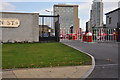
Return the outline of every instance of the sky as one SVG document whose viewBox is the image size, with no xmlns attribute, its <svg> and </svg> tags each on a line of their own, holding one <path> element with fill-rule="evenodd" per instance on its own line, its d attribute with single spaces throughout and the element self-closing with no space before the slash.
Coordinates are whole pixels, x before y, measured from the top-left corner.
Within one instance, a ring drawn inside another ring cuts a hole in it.
<svg viewBox="0 0 120 80">
<path fill-rule="evenodd" d="M 41 1 L 33 0 L 29 0 L 29 2 L 21 1 L 23 0 L 18 0 L 14 1 L 6 0 L 4 3 L 3 1 L 1 6 L 0 4 L 0 11 L 9 12 L 21 12 L 25 13 L 23 12 L 28 13 L 37 13 L 46 15 L 50 15 L 51 13 L 45 11 L 45 10 L 49 10 L 52 11 L 53 9 L 53 5 L 56 4 L 74 4 L 79 5 L 78 12 L 78 16 L 80 20 L 80 22 L 78 23 L 80 23 L 79 27 L 85 30 L 86 23 L 90 18 L 90 13 L 92 1 L 90 0 L 85 0 L 75 1 L 75 0 L 73 1 L 69 0 L 70 1 L 72 2 L 68 2 L 68 0 L 67 0 L 63 1 L 65 2 L 58 0 L 56 1 L 52 0 L 54 1 L 49 1 L 45 0 L 43 1 L 45 2 L 41 2 L 44 0 Z M 113 1 L 111 2 L 108 0 L 103 0 L 104 3 L 103 14 L 104 15 L 103 18 L 104 23 L 106 23 L 106 18 L 105 13 L 106 13 L 113 10 L 118 8 L 118 1 L 120 0 L 114 0 L 114 3 Z"/>
</svg>

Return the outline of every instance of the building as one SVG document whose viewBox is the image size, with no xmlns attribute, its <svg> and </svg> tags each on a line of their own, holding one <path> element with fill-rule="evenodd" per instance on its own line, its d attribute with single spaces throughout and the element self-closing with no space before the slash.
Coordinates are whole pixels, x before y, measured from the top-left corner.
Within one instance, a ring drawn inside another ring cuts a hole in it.
<svg viewBox="0 0 120 80">
<path fill-rule="evenodd" d="M 88 30 L 89 32 L 92 28 L 92 10 L 90 10 L 90 21 L 89 19 L 90 23 L 90 30 Z"/>
<path fill-rule="evenodd" d="M 118 8 L 120 8 L 120 0 L 118 3 Z M 118 17 L 120 17 L 120 9 L 118 12 Z M 118 18 L 118 22 L 120 26 L 120 18 Z"/>
<path fill-rule="evenodd" d="M 91 22 L 90 27 L 92 28 L 96 28 L 94 27 L 98 28 L 103 26 L 103 4 L 102 0 L 94 0 L 92 6 L 92 10 L 90 12 L 90 24 Z"/>
<path fill-rule="evenodd" d="M 50 27 L 47 25 L 39 25 L 39 29 L 40 29 L 39 33 L 40 37 L 48 37 L 50 32 L 52 32 L 51 29 L 52 31 L 51 27 Z"/>
<path fill-rule="evenodd" d="M 86 32 L 89 32 L 90 28 L 90 21 L 86 22 Z"/>
<path fill-rule="evenodd" d="M 119 11 L 120 13 L 120 8 L 119 8 L 117 9 L 116 9 L 105 14 L 106 16 L 106 27 L 111 28 L 117 28 L 117 24 L 118 24 L 120 18 L 119 14 L 120 16 Z"/>
<path fill-rule="evenodd" d="M 39 21 L 38 23 L 39 19 L 39 13 L 24 13 L 8 12 L 0 12 L 0 15 L 2 15 L 2 18 L 0 20 L 0 29 L 2 30 L 2 34 L 1 37 L 2 37 L 0 41 L 3 42 L 21 42 L 25 41 L 32 42 L 39 42 Z"/>
<path fill-rule="evenodd" d="M 118 34 L 117 41 L 120 42 L 120 10 L 118 10 L 118 19 L 117 32 Z M 120 0 L 118 5 L 119 7 L 120 9 Z"/>
<path fill-rule="evenodd" d="M 118 36 L 117 37 L 117 41 L 120 42 L 120 8 L 119 8 L 117 9 L 116 9 L 107 13 L 106 14 L 106 27 L 110 28 L 114 28 L 115 29 Z"/>
<path fill-rule="evenodd" d="M 60 30 L 60 34 L 67 34 L 71 32 L 75 33 L 77 29 L 78 31 L 79 29 L 79 25 L 78 10 L 78 5 L 72 5 L 60 4 L 56 4 L 58 5 L 54 5 L 54 15 L 59 15 L 60 17 L 59 16 Z M 72 31 L 70 30 L 73 29 Z"/>
</svg>

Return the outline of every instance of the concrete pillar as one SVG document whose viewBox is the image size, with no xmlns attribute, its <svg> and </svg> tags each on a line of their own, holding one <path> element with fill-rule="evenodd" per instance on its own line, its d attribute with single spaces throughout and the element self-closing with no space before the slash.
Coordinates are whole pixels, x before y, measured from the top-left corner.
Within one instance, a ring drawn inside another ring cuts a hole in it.
<svg viewBox="0 0 120 80">
<path fill-rule="evenodd" d="M 117 33 L 117 42 L 120 42 L 120 22 L 118 22 Z"/>
<path fill-rule="evenodd" d="M 117 31 L 117 41 L 120 42 L 120 10 L 118 10 L 118 18 Z"/>
</svg>

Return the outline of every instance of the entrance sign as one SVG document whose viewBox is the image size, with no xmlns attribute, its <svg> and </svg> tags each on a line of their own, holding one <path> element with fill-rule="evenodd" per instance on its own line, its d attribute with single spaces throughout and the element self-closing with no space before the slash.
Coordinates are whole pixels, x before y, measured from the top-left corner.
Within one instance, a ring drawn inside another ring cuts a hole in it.
<svg viewBox="0 0 120 80">
<path fill-rule="evenodd" d="M 1 18 L 3 19 L 0 19 L 0 27 L 19 27 L 20 23 L 21 22 L 17 19 L 11 19 L 7 18 L 9 19 L 5 18 Z"/>
</svg>

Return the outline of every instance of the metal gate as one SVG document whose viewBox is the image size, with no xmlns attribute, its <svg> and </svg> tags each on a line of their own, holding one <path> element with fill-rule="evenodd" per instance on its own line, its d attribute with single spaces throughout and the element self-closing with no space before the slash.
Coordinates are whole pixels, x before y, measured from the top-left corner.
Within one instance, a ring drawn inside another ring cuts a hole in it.
<svg viewBox="0 0 120 80">
<path fill-rule="evenodd" d="M 92 31 L 92 36 L 93 34 L 92 38 L 93 36 L 93 41 L 116 41 L 117 39 L 117 32 L 115 28 L 93 28 Z"/>
<path fill-rule="evenodd" d="M 42 42 L 59 42 L 60 41 L 59 38 L 60 27 L 59 22 L 59 15 L 55 16 L 49 15 L 39 15 L 39 41 Z"/>
</svg>

